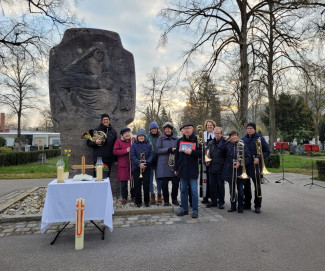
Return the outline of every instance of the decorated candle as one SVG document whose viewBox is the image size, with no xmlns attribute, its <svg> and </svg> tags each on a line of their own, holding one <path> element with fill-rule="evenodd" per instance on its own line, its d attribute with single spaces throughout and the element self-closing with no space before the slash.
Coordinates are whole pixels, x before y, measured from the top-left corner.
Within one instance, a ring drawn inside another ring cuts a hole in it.
<svg viewBox="0 0 325 271">
<path fill-rule="evenodd" d="M 76 217 L 75 236 L 75 248 L 76 250 L 80 250 L 84 248 L 84 216 L 85 204 L 85 200 L 81 198 L 78 198 L 76 202 Z"/>
</svg>

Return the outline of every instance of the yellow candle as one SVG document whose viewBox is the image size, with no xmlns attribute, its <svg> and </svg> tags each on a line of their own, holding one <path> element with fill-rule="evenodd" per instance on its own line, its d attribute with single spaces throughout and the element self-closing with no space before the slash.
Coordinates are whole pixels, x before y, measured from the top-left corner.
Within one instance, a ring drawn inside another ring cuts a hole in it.
<svg viewBox="0 0 325 271">
<path fill-rule="evenodd" d="M 57 167 L 57 183 L 64 183 L 64 168 L 62 167 Z"/>
<path fill-rule="evenodd" d="M 103 181 L 103 166 L 99 165 L 100 166 L 96 166 L 96 181 Z"/>
<path fill-rule="evenodd" d="M 75 237 L 75 249 L 78 250 L 79 250 L 83 249 L 84 245 L 84 214 L 85 204 L 85 200 L 81 198 L 78 198 L 76 202 L 76 218 Z"/>
</svg>

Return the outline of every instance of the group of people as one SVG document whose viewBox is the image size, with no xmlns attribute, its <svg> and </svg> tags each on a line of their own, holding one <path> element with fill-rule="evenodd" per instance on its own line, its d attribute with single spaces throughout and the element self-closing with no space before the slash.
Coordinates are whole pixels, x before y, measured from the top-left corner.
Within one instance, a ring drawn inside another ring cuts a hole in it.
<svg viewBox="0 0 325 271">
<path fill-rule="evenodd" d="M 182 135 L 179 139 L 174 132 L 174 125 L 170 122 L 165 122 L 161 133 L 156 122 L 150 123 L 148 135 L 142 127 L 132 140 L 130 128 L 123 128 L 120 132 L 120 138 L 110 124 L 110 117 L 104 113 L 101 118 L 101 124 L 96 129 L 106 133 L 106 140 L 98 139 L 93 142 L 88 139 L 87 144 L 94 149 L 94 163 L 99 155 L 110 170 L 117 156 L 117 175 L 121 185 L 122 204 L 126 204 L 128 197 L 128 180 L 134 184 L 130 190 L 132 200 L 138 208 L 142 206 L 142 197 L 146 207 L 156 203 L 156 198 L 153 183 L 156 179 L 157 193 L 157 203 L 166 206 L 170 206 L 169 181 L 172 185 L 171 200 L 172 205 L 181 205 L 176 215 L 181 216 L 189 214 L 189 204 L 192 209 L 192 218 L 198 218 L 198 206 L 199 200 L 198 181 L 200 181 L 200 195 L 207 208 L 216 207 L 225 209 L 225 182 L 229 183 L 230 199 L 230 207 L 228 211 L 242 213 L 244 209 L 251 209 L 252 194 L 251 189 L 251 180 L 253 181 L 255 194 L 254 201 L 255 213 L 260 213 L 262 200 L 261 188 L 262 178 L 261 170 L 262 166 L 261 161 L 269 156 L 270 150 L 263 136 L 257 133 L 255 123 L 248 123 L 246 127 L 247 132 L 240 140 L 238 131 L 231 131 L 225 139 L 222 128 L 217 126 L 213 120 L 207 120 L 204 125 L 206 130 L 203 134 L 203 140 L 194 133 L 194 126 L 190 123 L 184 124 L 180 129 Z M 180 185 L 181 204 L 177 199 Z M 206 183 L 208 189 L 202 189 Z"/>
</svg>

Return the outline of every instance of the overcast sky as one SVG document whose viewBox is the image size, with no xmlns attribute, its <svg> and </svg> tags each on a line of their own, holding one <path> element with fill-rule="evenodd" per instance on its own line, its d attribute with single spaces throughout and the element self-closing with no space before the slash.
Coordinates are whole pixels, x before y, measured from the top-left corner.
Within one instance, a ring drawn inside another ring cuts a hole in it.
<svg viewBox="0 0 325 271">
<path fill-rule="evenodd" d="M 157 16 L 160 10 L 166 6 L 164 0 L 79 0 L 77 8 L 77 16 L 84 19 L 84 23 L 86 27 L 108 30 L 116 32 L 120 35 L 122 42 L 124 48 L 133 54 L 135 62 L 137 85 L 144 79 L 145 74 L 149 73 L 153 67 L 163 67 L 167 66 L 173 70 L 177 68 L 181 62 L 180 58 L 182 50 L 182 39 L 177 39 L 172 36 L 167 46 L 163 48 L 157 48 L 160 36 L 162 32 L 161 28 L 162 22 Z"/>
</svg>

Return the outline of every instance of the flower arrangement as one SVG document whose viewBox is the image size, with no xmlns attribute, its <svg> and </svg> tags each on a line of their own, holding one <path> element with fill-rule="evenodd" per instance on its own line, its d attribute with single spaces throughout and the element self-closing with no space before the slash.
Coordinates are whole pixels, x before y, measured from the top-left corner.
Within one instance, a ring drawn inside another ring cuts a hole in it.
<svg viewBox="0 0 325 271">
<path fill-rule="evenodd" d="M 109 166 L 107 164 L 103 164 L 103 171 L 109 172 L 107 171 L 109 171 Z"/>
<path fill-rule="evenodd" d="M 70 149 L 68 150 L 65 149 L 64 152 L 63 160 L 65 165 L 64 166 L 64 171 L 67 172 L 68 172 L 70 167 L 69 163 L 69 159 L 71 155 L 70 156 L 71 151 Z"/>
</svg>

